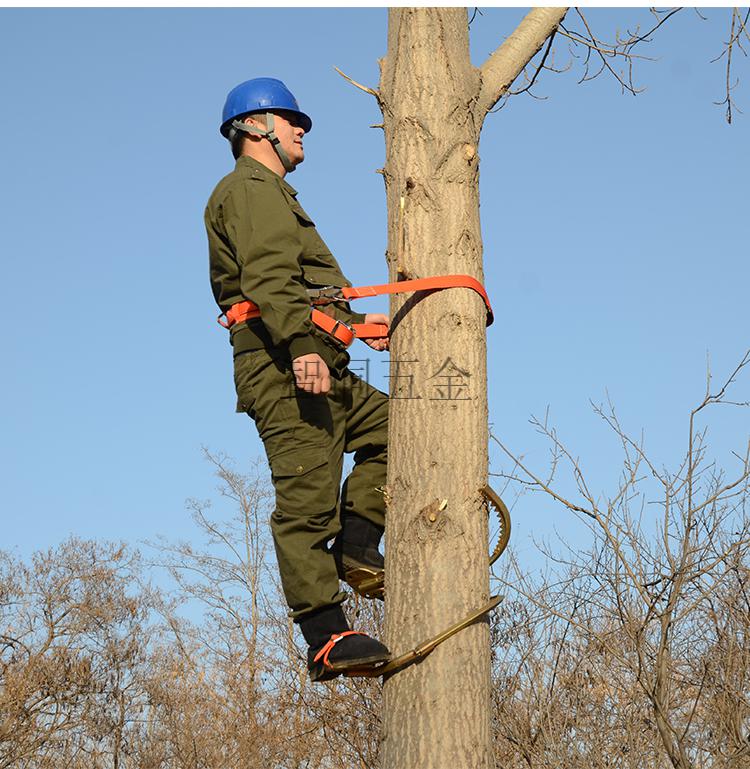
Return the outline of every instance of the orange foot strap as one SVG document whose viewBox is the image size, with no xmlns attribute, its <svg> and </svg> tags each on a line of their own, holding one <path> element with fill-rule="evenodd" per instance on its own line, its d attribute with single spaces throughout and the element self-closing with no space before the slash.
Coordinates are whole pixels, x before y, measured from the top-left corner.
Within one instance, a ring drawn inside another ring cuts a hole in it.
<svg viewBox="0 0 750 769">
<path fill-rule="evenodd" d="M 328 658 L 330 653 L 338 642 L 347 636 L 354 635 L 366 635 L 365 633 L 350 630 L 337 634 L 333 634 L 329 640 L 314 657 L 314 662 L 322 661 L 323 666 L 329 668 L 331 667 Z"/>
</svg>

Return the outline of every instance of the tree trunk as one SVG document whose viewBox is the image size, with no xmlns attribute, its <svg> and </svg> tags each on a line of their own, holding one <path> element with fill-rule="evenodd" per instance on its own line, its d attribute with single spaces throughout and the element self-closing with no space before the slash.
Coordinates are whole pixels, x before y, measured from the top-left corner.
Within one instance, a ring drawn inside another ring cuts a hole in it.
<svg viewBox="0 0 750 769">
<path fill-rule="evenodd" d="M 391 379 L 387 529 L 386 640 L 393 653 L 405 651 L 442 630 L 488 599 L 487 516 L 480 491 L 487 478 L 486 313 L 481 297 L 469 289 L 451 289 L 408 301 L 396 297 L 392 302 Z M 472 107 L 480 88 L 479 72 L 469 62 L 467 9 L 390 9 L 387 57 L 382 64 L 380 93 L 386 144 L 385 177 L 388 207 L 388 260 L 391 280 L 465 272 L 483 281 L 479 217 L 477 145 L 481 126 Z M 490 660 L 487 622 L 478 622 L 441 645 L 423 662 L 390 676 L 384 687 L 383 769 L 490 767 Z"/>
<path fill-rule="evenodd" d="M 468 289 L 455 288 L 426 295 L 391 299 L 391 382 L 386 547 L 386 642 L 397 655 L 432 637 L 487 601 L 489 592 L 487 513 L 481 492 L 488 475 L 485 307 L 479 295 Z M 388 52 L 381 64 L 380 101 L 386 145 L 385 179 L 388 210 L 388 258 L 390 281 L 465 272 L 483 282 L 478 180 L 478 141 L 484 117 L 556 29 L 566 8 L 534 8 L 480 69 L 470 62 L 467 12 L 465 8 L 398 8 L 389 10 Z M 489 769 L 493 764 L 490 723 L 490 662 L 488 622 L 485 618 L 438 646 L 425 660 L 391 675 L 384 683 L 382 769 Z"/>
</svg>

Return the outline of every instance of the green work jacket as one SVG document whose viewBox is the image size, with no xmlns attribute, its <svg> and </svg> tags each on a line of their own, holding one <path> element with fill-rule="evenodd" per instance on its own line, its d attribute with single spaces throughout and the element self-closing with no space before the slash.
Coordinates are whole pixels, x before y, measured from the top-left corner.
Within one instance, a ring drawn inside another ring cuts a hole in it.
<svg viewBox="0 0 750 769">
<path fill-rule="evenodd" d="M 251 157 L 243 156 L 238 159 L 234 170 L 218 183 L 207 204 L 205 218 L 209 247 L 210 277 L 214 297 L 220 309 L 225 313 L 234 303 L 249 300 L 258 305 L 262 317 L 232 326 L 230 338 L 235 354 L 265 348 L 293 359 L 308 353 L 318 352 L 330 367 L 341 370 L 349 360 L 341 345 L 316 327 L 310 319 L 310 301 L 305 289 L 326 286 L 350 286 L 333 255 L 317 232 L 313 221 L 297 200 L 297 192 L 285 180 Z M 338 303 L 324 308 L 329 314 L 348 323 L 364 322 L 364 315 L 352 312 L 347 303 Z"/>
</svg>

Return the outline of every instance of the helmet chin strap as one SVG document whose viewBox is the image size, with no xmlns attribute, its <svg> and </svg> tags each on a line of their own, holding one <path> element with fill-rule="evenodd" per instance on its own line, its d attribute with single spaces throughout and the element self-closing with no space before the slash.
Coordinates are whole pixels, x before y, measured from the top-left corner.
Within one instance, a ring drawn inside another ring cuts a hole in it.
<svg viewBox="0 0 750 769">
<path fill-rule="evenodd" d="M 266 112 L 266 119 L 268 127 L 264 130 L 247 124 L 236 119 L 231 124 L 234 129 L 244 133 L 258 135 L 269 140 L 272 146 L 286 171 L 291 173 L 295 167 L 288 155 L 281 145 L 279 138 L 276 135 L 274 129 L 274 114 L 270 112 Z"/>
</svg>

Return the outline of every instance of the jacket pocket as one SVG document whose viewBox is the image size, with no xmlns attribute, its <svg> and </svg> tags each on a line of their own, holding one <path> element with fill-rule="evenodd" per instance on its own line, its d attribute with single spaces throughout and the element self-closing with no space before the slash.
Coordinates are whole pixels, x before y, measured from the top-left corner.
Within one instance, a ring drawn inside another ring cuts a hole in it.
<svg viewBox="0 0 750 769">
<path fill-rule="evenodd" d="M 348 281 L 337 271 L 327 266 L 313 266 L 303 265 L 303 277 L 305 282 L 312 286 L 329 286 L 342 287 L 350 285 Z"/>
</svg>

